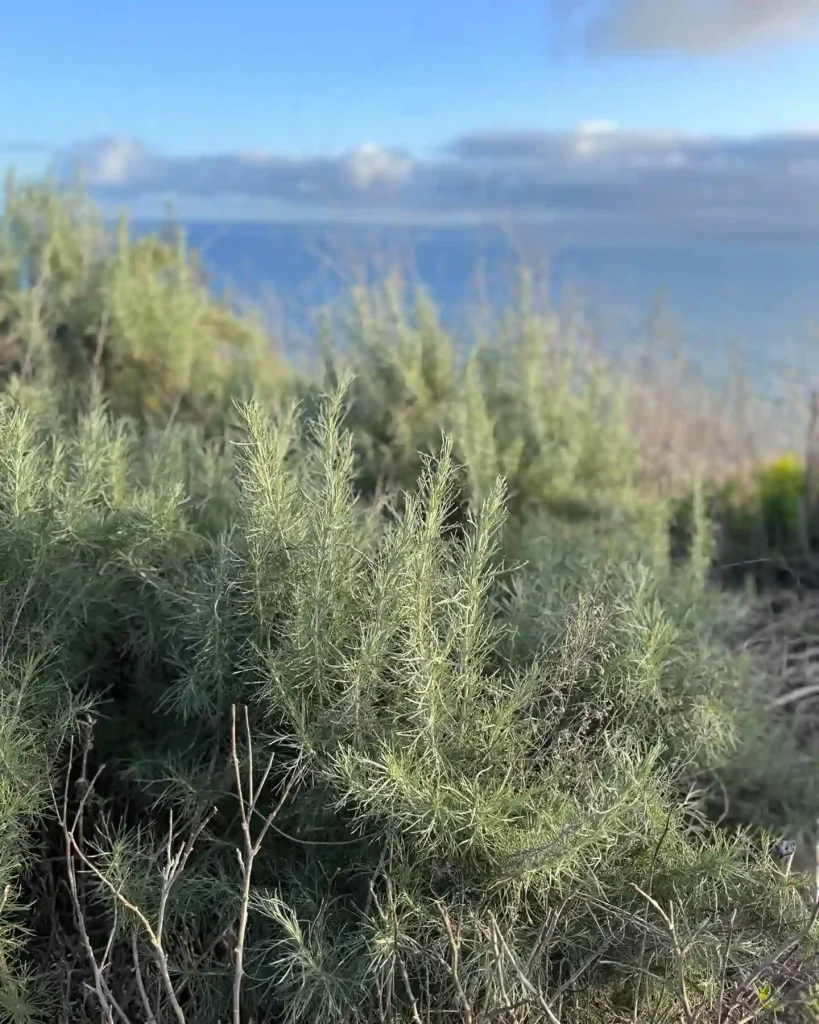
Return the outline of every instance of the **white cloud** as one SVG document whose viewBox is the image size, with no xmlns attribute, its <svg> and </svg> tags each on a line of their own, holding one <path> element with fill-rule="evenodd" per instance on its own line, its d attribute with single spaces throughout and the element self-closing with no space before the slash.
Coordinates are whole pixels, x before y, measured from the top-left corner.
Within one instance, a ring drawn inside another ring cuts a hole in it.
<svg viewBox="0 0 819 1024">
<path fill-rule="evenodd" d="M 503 219 L 643 230 L 696 229 L 819 232 L 819 133 L 806 131 L 746 138 L 736 138 L 621 131 L 615 125 L 590 123 L 568 132 L 483 131 L 459 137 L 433 159 L 415 159 L 410 154 L 369 145 L 335 156 L 296 157 L 287 155 L 236 152 L 181 158 L 160 155 L 131 140 L 103 140 L 76 147 L 61 160 L 81 156 L 88 185 L 105 201 L 161 205 L 170 197 L 183 216 L 186 204 L 211 211 L 216 219 L 230 207 L 273 217 L 445 223 Z"/>
<path fill-rule="evenodd" d="M 77 145 L 59 156 L 58 164 L 61 169 L 67 169 L 71 164 L 80 163 L 88 182 L 98 186 L 124 186 L 142 176 L 151 174 L 155 169 L 158 160 L 147 148 L 135 140 L 109 137 Z"/>
<path fill-rule="evenodd" d="M 405 179 L 412 171 L 412 162 L 407 156 L 382 149 L 372 144 L 365 144 L 352 152 L 346 159 L 346 165 L 351 177 L 357 188 L 365 190 L 377 183 L 398 183 Z"/>
<path fill-rule="evenodd" d="M 582 122 L 577 129 L 577 133 L 582 136 L 589 136 L 612 135 L 616 133 L 618 129 L 616 122 L 608 121 L 592 121 Z"/>
</svg>

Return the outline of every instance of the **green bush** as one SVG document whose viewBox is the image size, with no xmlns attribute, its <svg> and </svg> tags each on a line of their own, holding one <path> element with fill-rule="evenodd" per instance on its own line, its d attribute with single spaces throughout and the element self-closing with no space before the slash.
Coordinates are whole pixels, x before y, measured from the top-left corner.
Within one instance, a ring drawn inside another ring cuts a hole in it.
<svg viewBox="0 0 819 1024">
<path fill-rule="evenodd" d="M 39 187 L 10 190 L 0 232 L 0 744 L 0 1019 L 35 1020 L 372 1022 L 389 1021 L 724 1021 L 786 997 L 795 970 L 811 982 L 816 926 L 806 916 L 800 880 L 770 858 L 772 833 L 813 820 L 817 797 L 809 750 L 798 749 L 790 726 L 769 709 L 769 679 L 734 647 L 745 609 L 707 581 L 714 548 L 700 494 L 690 503 L 686 560 L 671 559 L 668 509 L 643 478 L 617 378 L 533 311 L 525 292 L 491 343 L 463 355 L 420 295 L 410 316 L 395 289 L 357 296 L 344 346 L 327 346 L 323 382 L 298 378 L 266 353 L 262 335 L 210 299 L 184 246 L 109 235 L 81 197 Z"/>
<path fill-rule="evenodd" d="M 510 511 L 515 522 L 546 510 L 573 518 L 606 514 L 611 508 L 638 501 L 637 450 L 625 416 L 624 393 L 600 359 L 561 338 L 555 322 L 535 312 L 524 276 L 517 308 L 508 312 L 493 343 L 483 342 L 465 355 L 439 323 L 430 301 L 419 291 L 409 312 L 398 285 L 391 281 L 382 291 L 358 293 L 346 326 L 346 344 L 325 349 L 326 385 L 331 390 L 345 371 L 354 375 L 347 423 L 355 439 L 358 486 L 370 494 L 384 487 L 413 488 L 425 457 L 438 451 L 443 432 L 451 436 L 463 471 L 461 489 L 473 502 L 487 496 L 499 474 L 508 481 Z"/>
<path fill-rule="evenodd" d="M 535 523 L 515 542 L 527 565 L 511 570 L 503 561 L 504 489 L 499 482 L 457 528 L 447 526 L 457 484 L 449 441 L 396 509 L 355 499 L 353 438 L 340 431 L 341 395 L 306 421 L 287 411 L 270 423 L 257 405 L 244 408 L 231 448 L 202 462 L 219 485 L 223 512 L 175 475 L 190 437 L 176 427 L 149 443 L 98 409 L 62 439 L 7 404 L 0 426 L 0 575 L 6 582 L 8 701 L 18 706 L 19 738 L 11 716 L 1 753 L 12 774 L 3 791 L 9 885 L 54 833 L 47 821 L 65 815 L 69 858 L 49 852 L 59 874 L 83 880 L 89 939 L 104 982 L 95 981 L 86 950 L 72 970 L 133 1020 L 143 1020 L 133 980 L 132 935 L 148 995 L 163 1020 L 175 1019 L 164 971 L 188 1021 L 225 1020 L 234 997 L 236 926 L 247 906 L 242 1013 L 256 1019 L 311 1021 L 411 1019 L 452 1011 L 476 1021 L 513 1002 L 522 1022 L 564 1009 L 575 1020 L 633 1019 L 656 1020 L 686 1001 L 702 1018 L 728 993 L 805 920 L 799 888 L 776 867 L 758 838 L 709 825 L 707 779 L 731 788 L 731 761 L 746 750 L 750 723 L 767 714 L 765 686 L 727 646 L 733 622 L 704 581 L 703 563 L 678 571 L 670 566 L 658 516 L 653 533 L 626 521 L 616 531 L 593 520 L 576 530 L 552 516 Z M 83 777 L 107 763 L 91 796 L 61 812 L 60 778 L 70 724 L 91 707 L 98 721 Z M 37 934 L 21 956 L 47 1019 L 55 969 L 69 955 L 58 936 L 72 933 L 72 909 L 60 887 L 49 941 Z M 230 742 L 233 705 L 248 705 L 249 748 L 240 716 L 235 751 L 247 806 L 247 771 L 256 771 L 255 813 L 247 817 L 253 836 L 271 820 L 246 891 L 235 853 L 244 843 Z M 8 975 L 4 998 L 22 1003 L 26 974 Z M 57 806 L 49 812 L 48 777 L 58 786 Z M 770 755 L 787 758 L 779 732 Z M 81 809 L 84 840 L 70 824 Z M 43 926 L 18 910 L 19 925 Z"/>
<path fill-rule="evenodd" d="M 263 331 L 247 319 L 239 319 L 210 297 L 196 263 L 188 253 L 181 235 L 174 245 L 155 236 L 131 240 L 125 220 L 113 235 L 80 192 L 61 193 L 48 183 L 20 187 L 10 178 L 0 225 L 0 381 L 20 399 L 73 416 L 83 407 L 94 384 L 101 389 L 115 413 L 161 424 L 176 418 L 219 429 L 235 397 L 272 396 L 292 385 L 291 376 L 273 355 Z"/>
<path fill-rule="evenodd" d="M 807 474 L 803 464 L 794 454 L 790 454 L 714 483 L 701 484 L 709 514 L 717 529 L 718 541 L 715 552 L 716 562 L 739 568 L 744 565 L 753 570 L 768 562 L 784 563 L 810 555 L 816 544 L 816 528 L 809 498 Z M 676 546 L 681 553 L 685 552 L 691 536 L 694 499 L 690 492 L 676 502 L 673 529 Z"/>
</svg>

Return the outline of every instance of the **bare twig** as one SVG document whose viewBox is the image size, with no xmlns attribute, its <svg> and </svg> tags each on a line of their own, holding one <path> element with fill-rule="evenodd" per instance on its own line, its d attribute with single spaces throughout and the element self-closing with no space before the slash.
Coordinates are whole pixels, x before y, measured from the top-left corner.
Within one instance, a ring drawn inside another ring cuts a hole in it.
<svg viewBox="0 0 819 1024">
<path fill-rule="evenodd" d="M 451 953 L 451 964 L 447 965 L 452 980 L 461 1003 L 466 1024 L 472 1024 L 473 1018 L 472 1006 L 463 987 L 460 977 L 460 949 L 461 941 L 460 934 L 455 932 L 448 912 L 445 906 L 439 903 L 438 908 L 449 941 Z"/>
<path fill-rule="evenodd" d="M 52 788 L 52 799 L 63 829 L 65 844 L 67 882 L 75 923 L 94 978 L 94 989 L 105 1024 L 113 1024 L 115 1015 L 124 1024 L 129 1024 L 128 1018 L 111 991 L 106 979 L 104 968 L 98 961 L 86 927 L 84 907 L 80 894 L 74 854 L 75 835 L 85 810 L 85 806 L 95 781 L 105 766 L 100 767 L 91 784 L 83 786 L 78 807 L 69 826 L 68 808 L 72 766 L 74 758 L 74 741 L 72 736 L 70 744 L 68 765 L 61 807 L 57 802 L 56 795 Z M 83 759 L 83 777 L 81 781 L 85 782 L 85 759 Z"/>
<path fill-rule="evenodd" d="M 178 1000 L 170 974 L 170 968 L 163 942 L 163 935 L 169 899 L 178 880 L 187 864 L 195 844 L 213 814 L 204 815 L 198 824 L 194 826 L 186 841 L 174 850 L 175 833 L 172 816 L 169 827 L 166 861 L 162 874 L 162 884 L 156 924 L 153 925 L 142 909 L 126 897 L 120 888 L 88 857 L 77 837 L 78 824 L 82 818 L 87 801 L 104 766 L 101 766 L 82 794 L 79 806 L 71 824 L 68 819 L 67 783 L 62 808 L 56 807 L 65 838 L 71 893 L 81 937 L 94 973 L 98 997 L 109 1002 L 123 1022 L 127 1022 L 127 1018 L 110 992 L 101 969 L 98 964 L 85 928 L 82 909 L 76 884 L 75 857 L 114 898 L 117 903 L 132 913 L 142 927 L 150 943 L 168 1001 L 178 1024 L 185 1024 L 185 1014 Z"/>
<path fill-rule="evenodd" d="M 673 903 L 667 913 L 653 897 L 635 885 L 636 891 L 657 911 L 664 923 L 671 939 L 675 964 L 677 971 L 678 993 L 682 1008 L 685 1024 L 696 1024 L 696 1019 L 690 1001 L 685 970 L 685 962 L 686 950 L 681 946 L 674 916 Z"/>
<path fill-rule="evenodd" d="M 730 957 L 737 911 L 738 910 L 734 909 L 729 924 L 728 934 L 726 938 L 726 942 L 720 981 L 720 992 L 717 1010 L 718 1017 L 717 1024 L 722 1024 L 725 1018 L 723 1013 Z"/>
<path fill-rule="evenodd" d="M 140 998 L 145 1014 L 146 1024 L 157 1024 L 144 983 L 139 957 L 137 933 L 134 931 L 132 934 L 132 955 L 135 977 Z"/>
<path fill-rule="evenodd" d="M 411 1016 L 413 1024 L 422 1024 L 418 1008 L 417 1000 L 413 990 L 406 966 L 402 956 L 398 952 L 397 959 L 404 986 L 407 996 L 410 1001 Z"/>
<path fill-rule="evenodd" d="M 260 851 L 268 831 L 287 800 L 297 779 L 297 772 L 292 772 L 284 787 L 281 796 L 274 808 L 266 817 L 255 839 L 252 834 L 251 824 L 257 812 L 259 799 L 266 788 L 276 755 L 271 754 L 258 786 L 254 775 L 252 736 L 247 707 L 244 707 L 244 727 L 248 760 L 246 791 L 243 782 L 238 747 L 236 723 L 236 705 L 231 707 L 231 758 L 234 770 L 240 814 L 244 848 L 240 858 L 242 870 L 242 892 L 234 956 L 233 1001 L 233 1024 L 241 1024 L 241 997 L 244 974 L 244 955 L 249 914 L 252 872 L 255 860 Z"/>
<path fill-rule="evenodd" d="M 516 956 L 507 943 L 495 918 L 491 916 L 492 925 L 498 948 L 504 957 L 508 959 L 515 971 L 521 984 L 537 1003 L 551 1024 L 560 1024 L 559 1018 L 541 990 L 534 984 L 523 969 Z"/>
</svg>

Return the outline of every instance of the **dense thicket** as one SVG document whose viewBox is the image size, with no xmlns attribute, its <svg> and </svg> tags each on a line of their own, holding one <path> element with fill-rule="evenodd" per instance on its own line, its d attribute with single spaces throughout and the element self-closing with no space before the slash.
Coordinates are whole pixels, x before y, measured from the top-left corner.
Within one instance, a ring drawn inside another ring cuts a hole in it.
<svg viewBox="0 0 819 1024">
<path fill-rule="evenodd" d="M 392 294 L 356 301 L 342 358 L 329 352 L 323 380 L 298 377 L 267 354 L 259 334 L 213 302 L 180 248 L 107 236 L 75 201 L 37 189 L 10 192 L 3 228 L 0 316 L 6 388 L 0 407 L 0 864 L 0 1014 L 11 1020 L 380 1022 L 384 1021 L 727 1021 L 766 1011 L 812 979 L 814 928 L 801 880 L 771 856 L 772 830 L 807 824 L 817 803 L 810 757 L 771 708 L 769 679 L 735 644 L 744 608 L 707 582 L 712 542 L 698 501 L 690 558 L 676 567 L 669 556 L 668 509 L 645 482 L 611 379 L 557 344 L 552 325 L 522 306 L 495 343 L 460 363 L 426 303 L 406 317 Z"/>
</svg>

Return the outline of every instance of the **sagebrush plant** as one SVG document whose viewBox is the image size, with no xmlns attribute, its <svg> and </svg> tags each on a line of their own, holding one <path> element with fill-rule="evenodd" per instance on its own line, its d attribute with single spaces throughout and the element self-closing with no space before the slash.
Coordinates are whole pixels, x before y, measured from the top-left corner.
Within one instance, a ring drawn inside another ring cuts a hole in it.
<svg viewBox="0 0 819 1024">
<path fill-rule="evenodd" d="M 450 520 L 457 480 L 450 440 L 398 506 L 363 503 L 355 497 L 353 438 L 342 430 L 343 392 L 337 393 L 307 422 L 292 407 L 271 421 L 257 404 L 244 407 L 219 477 L 231 514 L 207 517 L 190 487 L 170 472 L 186 439 L 168 431 L 151 446 L 100 407 L 80 420 L 76 432 L 59 441 L 7 401 L 2 421 L 3 579 L 26 581 L 12 635 L 20 646 L 51 640 L 54 656 L 31 684 L 43 711 L 25 710 L 30 737 L 14 778 L 37 777 L 22 809 L 10 803 L 24 852 L 36 817 L 49 811 L 48 782 L 72 719 L 91 707 L 99 720 L 80 778 L 105 759 L 93 797 L 80 797 L 85 839 L 68 848 L 102 982 L 89 984 L 135 1020 L 145 1019 L 133 987 L 132 944 L 150 1007 L 161 1020 L 223 1020 L 233 1011 L 237 922 L 247 919 L 238 1018 L 307 1021 L 431 1019 L 457 1011 L 464 1019 L 537 1019 L 549 1014 L 583 1020 L 703 1014 L 733 993 L 806 917 L 798 887 L 774 865 L 759 838 L 709 825 L 704 779 L 742 751 L 749 717 L 766 713 L 764 692 L 733 658 L 701 568 L 672 569 L 658 537 L 633 529 L 602 535 L 594 522 L 569 537 L 561 520 L 546 519 L 517 544 L 528 564 L 514 568 L 503 560 L 504 489 L 500 481 L 464 519 Z M 253 792 L 253 837 L 269 822 L 247 885 L 235 859 L 243 843 L 229 739 L 232 707 L 250 708 L 234 758 L 266 784 Z M 48 943 L 31 944 L 29 973 L 46 969 Z M 65 832 L 80 835 L 66 809 Z M 83 1013 L 99 1015 L 93 994 Z"/>
<path fill-rule="evenodd" d="M 430 299 L 419 289 L 410 305 L 395 279 L 380 289 L 356 292 L 341 346 L 325 346 L 326 385 L 332 388 L 344 372 L 355 375 L 348 425 L 355 439 L 357 485 L 370 493 L 382 485 L 413 488 L 425 457 L 437 453 L 443 431 L 452 437 L 463 472 L 461 489 L 475 502 L 484 499 L 500 474 L 506 479 L 514 521 L 544 508 L 573 516 L 604 514 L 613 506 L 637 500 L 637 448 L 626 421 L 625 392 L 597 354 L 559 333 L 557 320 L 539 311 L 532 300 L 530 280 L 523 274 L 517 305 L 503 318 L 494 341 L 484 341 L 466 354 L 438 319 Z"/>
<path fill-rule="evenodd" d="M 277 364 L 243 357 L 246 327 L 206 296 L 185 248 L 109 235 L 81 199 L 38 188 L 10 191 L 3 226 L 2 332 L 6 390 L 0 402 L 0 661 L 2 709 L 0 1011 L 9 1020 L 385 1022 L 740 1020 L 769 989 L 786 1001 L 795 970 L 810 984 L 816 931 L 798 880 L 771 860 L 766 830 L 804 824 L 817 804 L 809 757 L 770 705 L 769 680 L 733 647 L 743 608 L 707 582 L 714 548 L 700 491 L 692 502 L 691 539 L 683 565 L 669 557 L 669 509 L 644 482 L 620 387 L 599 361 L 561 341 L 524 295 L 498 340 L 463 358 L 422 295 L 410 317 L 395 290 L 359 298 L 344 353 L 327 352 L 324 383 L 296 379 Z"/>
<path fill-rule="evenodd" d="M 480 501 L 499 474 L 507 480 L 511 530 L 544 507 L 570 518 L 601 516 L 642 504 L 660 482 L 668 489 L 669 461 L 698 452 L 680 453 L 657 409 L 673 406 L 668 381 L 613 370 L 590 338 L 535 302 L 531 276 L 522 273 L 517 300 L 489 333 L 483 329 L 466 341 L 445 329 L 423 290 L 409 296 L 396 277 L 382 287 L 356 290 L 337 333 L 323 332 L 324 374 L 298 373 L 275 354 L 259 323 L 236 315 L 210 295 L 195 252 L 188 251 L 182 234 L 133 236 L 125 219 L 112 231 L 79 187 L 60 191 L 53 182 L 18 184 L 10 177 L 0 224 L 0 381 L 19 403 L 58 423 L 61 416 L 75 417 L 99 391 L 115 414 L 130 417 L 139 428 L 164 429 L 168 422 L 181 422 L 218 442 L 230 420 L 232 401 L 254 395 L 269 404 L 300 396 L 308 409 L 348 371 L 355 377 L 347 424 L 355 439 L 356 489 L 371 495 L 413 489 L 423 457 L 437 452 L 443 432 L 452 437 L 461 467 L 461 496 Z M 771 507 L 767 531 L 754 528 L 759 516 L 751 510 L 751 541 L 755 555 L 790 532 L 791 506 Z M 749 517 L 727 501 L 714 504 L 727 538 L 745 544 Z M 670 411 L 674 436 L 689 419 L 715 420 L 712 395 L 707 409 Z M 690 471 L 678 472 L 673 492 L 690 491 Z M 723 450 L 723 423 L 706 440 Z M 707 430 L 699 420 L 691 444 L 705 443 Z"/>
<path fill-rule="evenodd" d="M 260 326 L 248 318 L 239 318 L 210 296 L 194 254 L 188 253 L 182 234 L 169 241 L 154 235 L 132 238 L 126 219 L 112 232 L 79 187 L 59 192 L 51 182 L 19 185 L 9 176 L 0 228 L 0 380 L 25 400 L 71 416 L 84 406 L 92 384 L 101 385 L 114 413 L 163 424 L 170 418 L 193 422 L 218 431 L 236 396 L 273 395 L 293 385 L 293 376 L 274 355 Z"/>
</svg>

